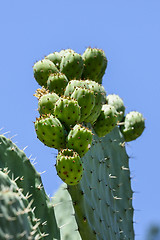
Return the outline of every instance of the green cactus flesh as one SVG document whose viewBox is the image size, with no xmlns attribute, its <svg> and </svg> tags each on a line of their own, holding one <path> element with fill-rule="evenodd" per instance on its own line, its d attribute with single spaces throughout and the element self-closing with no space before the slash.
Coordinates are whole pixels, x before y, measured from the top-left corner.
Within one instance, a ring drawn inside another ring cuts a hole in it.
<svg viewBox="0 0 160 240">
<path fill-rule="evenodd" d="M 77 53 L 70 51 L 66 52 L 65 52 L 62 58 L 60 65 L 60 71 L 66 75 L 69 80 L 78 79 L 80 79 L 82 74 L 83 68 L 83 60 L 81 55 Z"/>
<path fill-rule="evenodd" d="M 82 159 L 84 171 L 82 180 L 80 182 L 77 186 L 66 186 L 72 199 L 73 205 L 75 212 L 75 217 L 78 225 L 78 229 L 82 239 L 86 240 L 90 239 L 111 240 L 134 240 L 133 219 L 132 194 L 129 169 L 128 156 L 126 153 L 124 143 L 124 139 L 118 127 L 115 127 L 112 132 L 111 132 L 102 138 L 98 138 L 96 134 L 94 136 L 93 143 L 91 148 Z"/>
<path fill-rule="evenodd" d="M 129 112 L 124 119 L 124 125 L 121 126 L 121 130 L 125 139 L 126 142 L 132 141 L 138 138 L 143 132 L 145 128 L 145 121 L 142 114 L 136 111 L 131 111 L 133 112 Z"/>
<path fill-rule="evenodd" d="M 38 110 L 40 114 L 40 115 L 47 114 L 54 114 L 54 109 L 56 101 L 60 98 L 59 97 L 56 93 L 47 93 L 49 94 L 45 94 L 40 97 L 38 104 Z"/>
<path fill-rule="evenodd" d="M 58 149 L 61 149 L 65 147 L 65 129 L 61 123 L 55 116 L 51 115 L 45 115 L 47 116 L 42 116 L 36 120 L 35 125 L 35 129 L 38 139 L 47 146 L 50 147 Z"/>
<path fill-rule="evenodd" d="M 36 62 L 33 67 L 34 75 L 35 78 L 39 85 L 42 86 L 46 87 L 47 86 L 47 82 L 49 75 L 53 73 L 57 73 L 59 72 L 54 63 L 47 59 L 43 59 L 43 60 Z"/>
<path fill-rule="evenodd" d="M 59 95 L 60 95 L 60 96 L 64 94 L 64 90 L 66 87 L 68 83 L 68 79 L 67 78 L 64 74 L 60 73 L 54 73 L 56 74 L 51 74 L 48 79 L 47 82 L 47 86 L 50 92 L 54 92 Z"/>
<path fill-rule="evenodd" d="M 114 106 L 117 112 L 118 121 L 121 122 L 124 116 L 125 111 L 125 107 L 123 101 L 118 95 L 114 94 L 111 94 L 107 96 L 106 99 L 107 104 Z"/>
<path fill-rule="evenodd" d="M 94 109 L 95 103 L 95 97 L 94 92 L 88 89 L 83 88 L 81 87 L 77 87 L 74 91 L 72 95 L 71 94 L 71 98 L 75 99 L 77 100 L 79 105 L 81 108 L 81 116 L 79 122 L 81 122 L 85 121 L 85 119 L 91 114 L 93 107 Z"/>
<path fill-rule="evenodd" d="M 20 190 L 15 182 L 16 181 L 11 180 L 7 174 L 7 172 L 4 172 L 0 171 L 0 239 L 3 240 L 9 239 L 12 240 L 21 239 L 25 240 L 32 239 L 41 239 L 46 236 L 44 235 L 46 234 L 41 234 L 39 228 L 39 220 L 35 218 L 35 216 L 31 208 L 31 206 L 32 202 L 29 203 L 28 199 L 22 193 L 21 188 Z"/>
<path fill-rule="evenodd" d="M 23 189 L 23 195 L 30 195 L 29 201 L 33 201 L 32 208 L 35 208 L 34 212 L 36 218 L 40 220 L 39 228 L 42 234 L 49 234 L 44 238 L 47 240 L 51 240 L 55 239 L 60 240 L 60 234 L 55 217 L 54 210 L 50 200 L 46 194 L 41 180 L 40 174 L 36 171 L 34 167 L 30 162 L 30 161 L 26 156 L 23 151 L 18 148 L 10 139 L 8 139 L 2 135 L 0 135 L 0 169 L 8 171 L 8 176 L 12 178 L 14 176 L 16 183 L 19 188 Z"/>
<path fill-rule="evenodd" d="M 67 137 L 67 142 L 66 144 L 68 148 L 72 149 L 77 152 L 80 156 L 80 157 L 84 156 L 89 149 L 90 149 L 92 142 L 92 131 L 85 127 L 79 124 L 77 124 L 71 129 Z"/>
<path fill-rule="evenodd" d="M 109 133 L 109 132 L 113 130 L 117 123 L 117 113 L 116 109 L 112 106 L 107 104 L 103 104 L 101 112 L 97 120 L 94 125 L 94 129 L 96 133 L 99 137 L 102 137 Z"/>
<path fill-rule="evenodd" d="M 56 103 L 55 109 L 54 113 L 57 118 L 63 123 L 68 130 L 71 126 L 73 126 L 79 121 L 80 117 L 80 107 L 77 101 L 73 99 L 67 98 L 63 98 L 61 97 Z"/>
<path fill-rule="evenodd" d="M 107 60 L 104 51 L 100 49 L 92 48 L 87 48 L 83 54 L 82 56 L 84 63 L 84 68 L 82 76 L 82 79 L 90 79 L 96 81 L 94 82 L 102 83 L 102 78 L 105 72 L 107 65 Z"/>
<path fill-rule="evenodd" d="M 82 177 L 83 171 L 82 163 L 80 157 L 78 153 L 70 149 L 63 149 L 58 153 L 56 161 L 56 168 L 58 176 L 66 183 L 69 185 L 77 185 L 80 181 Z"/>
<path fill-rule="evenodd" d="M 65 183 L 61 185 L 56 193 L 55 193 L 53 198 L 52 199 L 53 204 L 54 206 L 55 214 L 58 226 L 60 229 L 61 239 L 64 240 L 81 240 L 80 234 L 79 233 L 77 224 L 75 218 L 75 214 L 72 202 L 72 200 L 69 193 L 68 194 L 67 186 Z"/>
<path fill-rule="evenodd" d="M 45 59 L 48 59 L 55 64 L 58 69 L 60 68 L 61 56 L 59 52 L 56 52 L 52 53 L 45 57 Z"/>
</svg>

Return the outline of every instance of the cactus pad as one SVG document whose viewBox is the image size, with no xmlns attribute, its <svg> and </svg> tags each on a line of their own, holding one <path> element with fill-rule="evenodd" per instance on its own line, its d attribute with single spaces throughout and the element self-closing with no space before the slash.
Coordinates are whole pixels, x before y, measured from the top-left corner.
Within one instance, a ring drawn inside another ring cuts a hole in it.
<svg viewBox="0 0 160 240">
<path fill-rule="evenodd" d="M 55 52 L 53 53 L 52 53 L 45 57 L 45 59 L 48 59 L 56 65 L 57 69 L 59 69 L 60 68 L 61 56 L 59 52 Z"/>
</svg>

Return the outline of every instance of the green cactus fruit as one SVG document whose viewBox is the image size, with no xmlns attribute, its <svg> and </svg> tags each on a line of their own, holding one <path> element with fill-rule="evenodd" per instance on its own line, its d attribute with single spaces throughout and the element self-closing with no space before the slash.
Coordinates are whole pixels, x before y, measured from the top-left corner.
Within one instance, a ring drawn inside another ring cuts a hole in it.
<svg viewBox="0 0 160 240">
<path fill-rule="evenodd" d="M 93 107 L 94 109 L 95 103 L 95 97 L 94 92 L 88 89 L 87 89 L 80 87 L 76 87 L 76 88 L 71 96 L 71 98 L 75 99 L 77 100 L 79 105 L 81 108 L 81 117 L 79 121 L 80 122 L 86 121 L 84 120 L 91 114 Z"/>
<path fill-rule="evenodd" d="M 92 135 L 93 135 L 92 131 L 85 127 L 79 124 L 77 124 L 71 129 L 67 137 L 67 144 L 66 144 L 68 148 L 72 149 L 77 152 L 81 156 L 79 157 L 83 157 L 87 152 L 90 148 L 92 143 Z"/>
<path fill-rule="evenodd" d="M 130 111 L 126 116 L 124 120 L 124 125 L 121 126 L 121 131 L 124 137 L 126 142 L 128 142 L 137 139 L 143 132 L 145 128 L 145 119 L 144 119 L 142 114 L 136 111 Z"/>
<path fill-rule="evenodd" d="M 90 79 L 95 81 L 96 82 L 100 83 L 102 82 L 102 78 L 105 72 L 107 65 L 107 59 L 103 50 L 89 47 L 89 48 L 86 49 L 82 56 L 84 63 L 84 69 L 82 75 L 82 79 Z"/>
<path fill-rule="evenodd" d="M 60 71 L 66 75 L 69 80 L 76 79 L 80 79 L 82 74 L 83 68 L 83 60 L 81 55 L 75 52 L 70 51 L 66 51 L 68 52 L 63 54 L 62 59 L 60 65 Z"/>
<path fill-rule="evenodd" d="M 67 78 L 64 74 L 60 73 L 54 73 L 56 74 L 51 74 L 48 79 L 47 82 L 47 86 L 50 91 L 50 92 L 54 92 L 61 96 L 62 95 L 64 94 L 64 90 L 66 87 L 68 83 L 68 79 Z"/>
<path fill-rule="evenodd" d="M 54 63 L 47 59 L 42 59 L 44 60 L 41 60 L 35 63 L 33 67 L 34 75 L 35 78 L 39 85 L 42 86 L 46 87 L 47 86 L 47 82 L 48 78 L 51 73 L 57 73 L 59 72 Z"/>
<path fill-rule="evenodd" d="M 54 113 L 57 118 L 64 124 L 67 129 L 74 125 L 79 121 L 80 117 L 80 107 L 77 101 L 73 99 L 69 98 L 66 98 L 60 97 L 58 101 L 56 102 L 55 109 Z"/>
<path fill-rule="evenodd" d="M 114 106 L 117 112 L 118 121 L 121 122 L 124 116 L 125 111 L 125 107 L 123 101 L 118 95 L 114 94 L 111 94 L 107 96 L 106 99 L 106 103 L 110 105 Z"/>
<path fill-rule="evenodd" d="M 62 49 L 59 53 L 61 57 L 62 60 L 62 57 L 68 53 L 75 53 L 75 51 L 71 49 Z"/>
<path fill-rule="evenodd" d="M 51 61 L 56 65 L 57 69 L 59 69 L 60 68 L 61 56 L 59 52 L 54 52 L 52 53 L 45 57 L 45 58 L 50 60 Z"/>
<path fill-rule="evenodd" d="M 103 86 L 95 82 L 90 80 L 86 80 L 86 84 L 87 83 L 90 90 L 94 91 L 95 99 L 95 105 L 93 109 L 92 108 L 92 112 L 89 117 L 85 119 L 85 122 L 90 122 L 92 124 L 96 121 L 101 112 L 102 105 L 106 102 L 106 94 L 105 90 Z"/>
<path fill-rule="evenodd" d="M 80 181 L 82 177 L 83 172 L 83 168 L 82 164 L 81 159 L 78 153 L 73 151 L 72 149 L 63 149 L 58 153 L 56 161 L 56 168 L 58 176 L 66 183 L 69 185 L 77 185 Z"/>
<path fill-rule="evenodd" d="M 99 137 L 103 137 L 110 132 L 111 132 L 116 125 L 117 123 L 117 112 L 113 105 L 112 107 L 111 105 L 106 104 L 102 106 L 102 108 L 101 113 L 98 118 L 94 125 L 94 129 L 96 133 Z"/>
<path fill-rule="evenodd" d="M 47 93 L 49 94 L 42 95 L 39 100 L 38 105 L 38 110 L 40 114 L 40 115 L 45 114 L 54 114 L 54 109 L 56 101 L 60 98 L 59 97 L 56 93 Z"/>
<path fill-rule="evenodd" d="M 64 148 L 65 146 L 65 130 L 62 124 L 61 123 L 55 116 L 51 115 L 47 115 L 45 116 L 41 116 L 41 117 L 36 119 L 35 125 L 35 129 L 38 139 L 46 145 L 46 146 L 58 149 L 58 150 Z"/>
<path fill-rule="evenodd" d="M 72 95 L 72 94 L 76 88 L 76 87 L 80 87 L 84 88 L 89 89 L 87 81 L 81 80 L 73 80 L 69 81 L 69 82 L 65 90 L 64 95 L 64 96 L 68 97 Z"/>
</svg>

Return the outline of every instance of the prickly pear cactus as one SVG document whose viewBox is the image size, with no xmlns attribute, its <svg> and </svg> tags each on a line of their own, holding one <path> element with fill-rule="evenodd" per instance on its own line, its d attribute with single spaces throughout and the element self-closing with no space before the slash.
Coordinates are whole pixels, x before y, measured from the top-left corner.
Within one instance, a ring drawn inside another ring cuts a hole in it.
<svg viewBox="0 0 160 240">
<path fill-rule="evenodd" d="M 55 217 L 54 209 L 49 198 L 46 194 L 42 183 L 40 174 L 36 171 L 34 167 L 30 162 L 30 161 L 26 156 L 23 151 L 18 148 L 11 140 L 0 134 L 0 169 L 6 171 L 7 169 L 9 178 L 15 177 L 16 183 L 19 188 L 23 189 L 23 194 L 30 196 L 30 201 L 32 201 L 32 209 L 34 209 L 35 217 L 40 220 L 39 224 L 39 228 L 42 234 L 48 235 L 44 238 L 47 240 L 60 239 L 60 234 Z"/>
</svg>

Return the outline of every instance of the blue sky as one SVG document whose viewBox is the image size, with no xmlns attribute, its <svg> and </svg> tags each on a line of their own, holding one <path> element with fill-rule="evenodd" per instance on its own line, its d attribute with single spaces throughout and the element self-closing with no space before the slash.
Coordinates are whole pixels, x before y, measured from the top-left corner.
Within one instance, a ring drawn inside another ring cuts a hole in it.
<svg viewBox="0 0 160 240">
<path fill-rule="evenodd" d="M 122 97 L 126 106 L 126 112 L 133 110 L 141 111 L 146 119 L 146 128 L 142 137 L 128 144 L 127 151 L 131 157 L 130 164 L 132 175 L 132 187 L 135 192 L 133 202 L 135 210 L 134 221 L 135 219 L 135 231 L 137 240 L 145 240 L 146 231 L 149 225 L 154 222 L 160 224 L 160 189 L 159 185 L 160 181 L 160 170 L 159 143 L 160 127 L 159 123 L 160 115 L 159 107 L 160 103 L 159 97 L 160 87 L 160 13 L 160 2 L 155 0 L 136 0 L 132 1 L 126 0 L 116 1 L 102 0 L 98 1 L 90 0 L 72 1 L 74 0 L 63 1 L 45 0 L 47 1 L 35 0 L 33 1 L 8 0 L 0 2 L 0 49 L 1 91 L 0 96 L 1 108 L 0 127 L 4 128 L 0 133 L 11 131 L 5 136 L 10 137 L 17 134 L 13 139 L 22 150 L 25 146 L 29 146 L 25 151 L 28 157 L 32 154 L 32 158 L 36 158 L 36 169 L 41 172 L 46 171 L 42 176 L 46 191 L 51 195 L 58 187 L 62 183 L 56 175 L 54 167 L 56 151 L 42 145 L 36 138 L 33 122 L 38 115 L 37 110 L 37 100 L 33 95 L 38 86 L 33 77 L 32 67 L 35 62 L 52 52 L 67 48 L 71 48 L 77 52 L 82 54 L 88 46 L 102 48 L 105 52 L 108 59 L 108 67 L 103 82 L 104 86 L 108 94 L 115 93 Z"/>
</svg>

